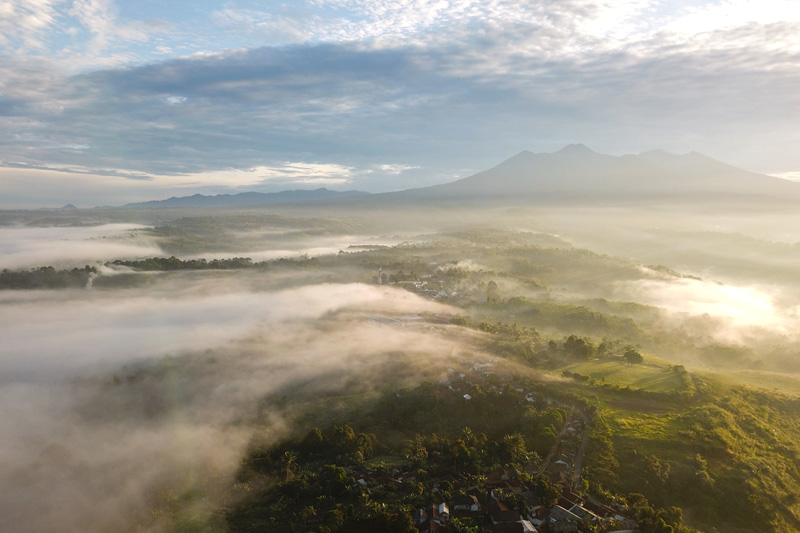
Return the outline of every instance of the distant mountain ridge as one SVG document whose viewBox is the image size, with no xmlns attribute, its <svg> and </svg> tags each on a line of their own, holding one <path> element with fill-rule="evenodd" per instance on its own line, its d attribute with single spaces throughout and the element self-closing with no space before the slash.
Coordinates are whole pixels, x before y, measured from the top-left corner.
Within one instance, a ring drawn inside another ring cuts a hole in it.
<svg viewBox="0 0 800 533">
<path fill-rule="evenodd" d="M 314 201 L 367 196 L 371 193 L 360 191 L 332 191 L 325 188 L 320 188 L 313 190 L 289 190 L 272 193 L 248 192 L 233 194 L 205 195 L 199 194 L 183 197 L 173 197 L 163 200 L 158 200 L 125 204 L 123 207 L 150 208 L 185 207 L 243 207 L 280 204 L 299 203 Z"/>
<path fill-rule="evenodd" d="M 596 200 L 652 198 L 661 199 L 677 198 L 768 197 L 783 199 L 800 199 L 800 184 L 770 176 L 753 173 L 726 164 L 695 152 L 678 156 L 658 149 L 634 155 L 613 156 L 598 153 L 581 144 L 573 144 L 553 153 L 535 153 L 524 151 L 490 169 L 450 183 L 392 193 L 398 199 L 460 199 L 474 201 L 495 199 L 558 200 Z"/>
<path fill-rule="evenodd" d="M 659 150 L 616 156 L 597 153 L 582 144 L 571 144 L 554 153 L 536 153 L 524 151 L 489 169 L 449 183 L 394 192 L 373 194 L 359 191 L 336 192 L 323 188 L 312 190 L 294 190 L 271 193 L 248 192 L 232 195 L 205 196 L 200 194 L 163 200 L 128 204 L 123 207 L 240 207 L 354 199 L 360 205 L 388 206 L 395 204 L 447 204 L 461 202 L 477 203 L 518 201 L 533 202 L 605 202 L 646 200 L 650 201 L 735 199 L 756 197 L 786 201 L 800 201 L 800 183 L 746 171 L 694 152 L 678 155 Z"/>
</svg>

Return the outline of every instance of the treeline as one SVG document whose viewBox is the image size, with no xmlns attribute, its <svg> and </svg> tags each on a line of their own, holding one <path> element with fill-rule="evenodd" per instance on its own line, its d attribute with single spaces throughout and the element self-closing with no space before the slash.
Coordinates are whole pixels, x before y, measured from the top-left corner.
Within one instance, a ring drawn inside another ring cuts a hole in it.
<svg viewBox="0 0 800 533">
<path fill-rule="evenodd" d="M 267 268 L 269 264 L 265 262 L 253 263 L 251 259 L 246 257 L 237 257 L 226 259 L 214 259 L 209 261 L 205 259 L 195 259 L 181 260 L 173 256 L 168 258 L 158 257 L 154 257 L 142 260 L 117 260 L 107 263 L 110 265 L 123 266 L 142 271 L 166 271 L 189 270 L 215 270 L 261 268 Z"/>
<path fill-rule="evenodd" d="M 478 385 L 456 392 L 429 384 L 424 384 L 415 389 L 403 391 L 391 396 L 383 397 L 375 407 L 373 424 L 410 434 L 436 433 L 441 436 L 456 435 L 467 425 L 475 434 L 485 434 L 488 439 L 501 442 L 507 435 L 523 435 L 526 451 L 545 455 L 556 437 L 566 418 L 566 410 L 548 405 L 542 401 L 531 402 L 513 387 L 509 385 L 497 390 L 487 390 Z M 470 454 L 475 467 L 489 467 L 502 459 L 502 452 L 488 444 Z M 463 398 L 461 392 L 466 392 L 470 399 Z"/>
<path fill-rule="evenodd" d="M 562 339 L 545 339 L 535 327 L 522 326 L 517 323 L 489 322 L 481 322 L 476 326 L 464 317 L 457 317 L 453 320 L 454 324 L 477 329 L 494 335 L 493 350 L 502 355 L 518 357 L 535 366 L 546 366 L 551 362 L 561 363 L 565 360 L 584 361 L 595 357 L 608 360 L 615 359 L 624 360 L 632 364 L 641 363 L 643 359 L 635 347 L 616 339 L 603 338 L 599 343 L 587 336 L 570 335 Z"/>
<path fill-rule="evenodd" d="M 58 270 L 51 266 L 44 266 L 28 270 L 12 271 L 6 268 L 0 274 L 0 289 L 46 289 L 86 287 L 92 277 L 97 274 L 97 268 L 87 265 L 82 268 L 74 268 L 70 270 Z"/>
<path fill-rule="evenodd" d="M 43 266 L 30 269 L 13 271 L 7 268 L 0 272 L 0 289 L 46 289 L 79 288 L 93 286 L 106 288 L 113 287 L 134 287 L 142 285 L 143 280 L 136 272 L 162 272 L 204 270 L 236 270 L 251 269 L 266 270 L 271 268 L 292 269 L 303 269 L 320 267 L 320 259 L 304 256 L 293 258 L 281 258 L 270 261 L 254 262 L 249 257 L 238 257 L 208 260 L 203 258 L 182 260 L 172 255 L 171 257 L 154 257 L 141 260 L 116 260 L 106 263 L 106 266 L 118 266 L 130 268 L 135 272 L 116 273 L 112 276 L 102 276 L 96 267 L 88 265 L 82 268 L 57 270 L 52 266 Z"/>
</svg>

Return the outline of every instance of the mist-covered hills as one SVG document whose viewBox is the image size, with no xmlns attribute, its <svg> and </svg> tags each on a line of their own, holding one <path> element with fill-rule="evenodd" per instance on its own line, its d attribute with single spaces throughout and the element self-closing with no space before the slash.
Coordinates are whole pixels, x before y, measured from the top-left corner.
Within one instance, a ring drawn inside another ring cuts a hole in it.
<svg viewBox="0 0 800 533">
<path fill-rule="evenodd" d="M 762 197 L 781 199 L 800 199 L 800 185 L 782 179 L 750 172 L 731 166 L 695 152 L 677 156 L 661 150 L 654 150 L 635 155 L 612 156 L 598 153 L 581 144 L 573 144 L 553 153 L 535 153 L 524 151 L 492 168 L 451 183 L 393 193 L 398 198 L 424 198 L 476 200 L 481 199 L 580 200 L 601 201 L 605 200 L 658 198 L 664 200 L 677 199 Z"/>
<path fill-rule="evenodd" d="M 319 188 L 314 190 L 289 190 L 272 193 L 248 192 L 233 194 L 205 195 L 199 194 L 183 197 L 172 197 L 168 199 L 133 203 L 127 204 L 123 207 L 150 208 L 195 207 L 248 207 L 252 206 L 301 203 L 315 201 L 357 197 L 370 195 L 362 191 L 334 191 L 324 188 Z"/>
</svg>

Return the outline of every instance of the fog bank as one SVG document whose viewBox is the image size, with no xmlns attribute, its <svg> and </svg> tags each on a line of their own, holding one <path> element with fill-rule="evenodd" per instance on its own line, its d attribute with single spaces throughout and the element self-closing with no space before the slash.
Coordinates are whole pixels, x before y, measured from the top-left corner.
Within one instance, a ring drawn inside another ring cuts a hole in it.
<svg viewBox="0 0 800 533">
<path fill-rule="evenodd" d="M 19 269 L 50 265 L 55 267 L 68 268 L 118 259 L 137 258 L 164 254 L 154 239 L 137 234 L 138 231 L 148 227 L 136 224 L 105 224 L 97 226 L 65 227 L 32 227 L 22 226 L 0 227 L 0 269 Z"/>
<path fill-rule="evenodd" d="M 402 320 L 402 313 L 451 313 L 450 308 L 392 288 L 355 284 L 306 286 L 294 289 L 254 292 L 232 280 L 194 279 L 185 282 L 159 285 L 149 291 L 6 291 L 0 294 L 0 332 L 4 339 L 0 352 L 0 430 L 5 438 L 0 453 L 0 511 L 5 526 L 14 531 L 131 531 L 139 527 L 164 528 L 176 520 L 175 499 L 188 497 L 198 516 L 225 500 L 219 488 L 228 486 L 245 445 L 256 429 L 268 438 L 279 438 L 287 431 L 282 412 L 263 399 L 288 393 L 318 395 L 337 391 L 364 392 L 381 385 L 386 371 L 395 379 L 438 379 L 453 359 L 473 353 L 469 335 L 452 335 L 449 327 Z M 400 319 L 388 324 L 371 319 L 376 316 L 394 316 Z"/>
</svg>

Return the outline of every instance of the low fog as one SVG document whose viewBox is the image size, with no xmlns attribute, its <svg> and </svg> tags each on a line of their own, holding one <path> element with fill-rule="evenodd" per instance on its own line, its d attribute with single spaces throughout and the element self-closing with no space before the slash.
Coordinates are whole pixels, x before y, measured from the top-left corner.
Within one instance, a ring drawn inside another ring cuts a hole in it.
<svg viewBox="0 0 800 533">
<path fill-rule="evenodd" d="M 207 508 L 220 503 L 226 496 L 218 491 L 229 482 L 254 427 L 261 427 L 262 438 L 278 438 L 287 431 L 281 412 L 259 402 L 271 395 L 348 391 L 366 392 L 383 384 L 384 373 L 413 382 L 425 376 L 438 380 L 455 358 L 468 357 L 474 350 L 469 335 L 452 335 L 449 327 L 402 320 L 408 313 L 453 313 L 452 309 L 398 289 L 357 284 L 304 286 L 296 289 L 253 291 L 251 285 L 235 280 L 189 278 L 157 284 L 146 291 L 8 291 L 1 293 L 0 322 L 4 341 L 0 350 L 0 431 L 4 436 L 0 459 L 0 512 L 5 526 L 14 531 L 120 531 L 159 526 L 158 510 L 168 512 L 171 499 L 190 490 L 201 494 Z M 400 317 L 389 326 L 375 317 Z"/>
<path fill-rule="evenodd" d="M 720 342 L 737 343 L 748 343 L 757 342 L 769 336 L 795 342 L 799 340 L 800 308 L 794 300 L 788 300 L 777 286 L 748 286 L 727 284 L 688 277 L 683 278 L 669 275 L 643 268 L 648 274 L 648 278 L 616 284 L 614 288 L 616 299 L 624 301 L 633 301 L 655 306 L 668 311 L 674 319 L 704 316 L 716 318 L 716 322 L 704 333 Z"/>
<path fill-rule="evenodd" d="M 17 269 L 30 268 L 48 265 L 61 268 L 127 258 L 136 258 L 164 254 L 153 238 L 137 234 L 147 227 L 136 224 L 105 224 L 95 226 L 40 227 L 20 226 L 0 226 L 0 268 Z"/>
</svg>

